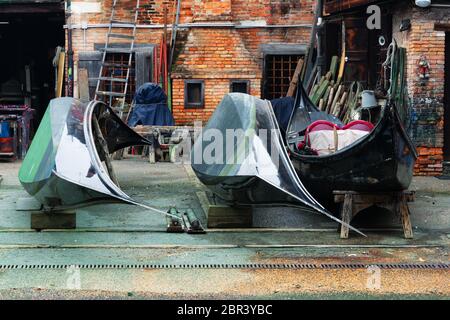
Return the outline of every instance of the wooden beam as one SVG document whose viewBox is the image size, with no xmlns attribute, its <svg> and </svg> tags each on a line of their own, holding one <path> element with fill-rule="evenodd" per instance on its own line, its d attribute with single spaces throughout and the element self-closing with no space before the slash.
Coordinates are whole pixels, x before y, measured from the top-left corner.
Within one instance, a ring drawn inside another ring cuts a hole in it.
<svg viewBox="0 0 450 320">
<path fill-rule="evenodd" d="M 37 230 L 54 229 L 76 229 L 76 212 L 54 212 L 50 213 L 38 212 L 31 212 L 31 229 Z"/>
<path fill-rule="evenodd" d="M 57 86 L 56 98 L 57 97 L 62 97 L 62 93 L 64 81 L 65 61 L 65 52 L 61 52 L 58 58 Z"/>
<path fill-rule="evenodd" d="M 286 96 L 289 97 L 293 97 L 299 81 L 299 77 L 302 69 L 303 67 L 304 60 L 303 59 L 299 59 L 296 69 L 293 76 Z"/>
<path fill-rule="evenodd" d="M 237 208 L 221 205 L 210 205 L 208 211 L 208 228 L 248 228 L 252 227 L 253 211 L 251 207 L 245 208 Z"/>
<path fill-rule="evenodd" d="M 64 7 L 63 2 L 53 3 L 43 3 L 35 2 L 37 3 L 17 4 L 2 4 L 0 7 L 0 13 L 5 14 L 14 14 L 18 13 L 25 14 L 30 13 L 28 14 L 45 13 L 64 13 Z"/>
<path fill-rule="evenodd" d="M 324 15 L 330 15 L 353 9 L 362 9 L 372 4 L 378 4 L 385 3 L 394 2 L 394 0 L 336 0 L 332 1 L 327 1 L 324 6 Z"/>
<path fill-rule="evenodd" d="M 435 23 L 434 28 L 437 31 L 441 31 L 450 32 L 450 23 Z"/>
<path fill-rule="evenodd" d="M 82 102 L 90 102 L 89 89 L 88 74 L 88 70 L 84 68 L 78 68 L 78 87 L 79 97 Z"/>
</svg>

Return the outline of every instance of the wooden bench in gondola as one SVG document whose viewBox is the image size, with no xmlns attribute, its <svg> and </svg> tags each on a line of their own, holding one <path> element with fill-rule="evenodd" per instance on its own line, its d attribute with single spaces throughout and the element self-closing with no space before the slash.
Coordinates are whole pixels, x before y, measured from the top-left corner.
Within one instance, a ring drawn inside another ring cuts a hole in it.
<svg viewBox="0 0 450 320">
<path fill-rule="evenodd" d="M 373 206 L 384 208 L 399 216 L 401 220 L 405 238 L 408 239 L 413 239 L 413 233 L 410 218 L 410 212 L 408 204 L 410 202 L 414 202 L 415 198 L 415 191 L 391 192 L 365 193 L 350 191 L 334 191 L 334 199 L 335 203 L 342 204 L 341 215 L 341 220 L 349 225 L 353 218 L 362 211 Z M 347 239 L 349 235 L 349 229 L 347 226 L 341 225 L 341 239 Z"/>
</svg>

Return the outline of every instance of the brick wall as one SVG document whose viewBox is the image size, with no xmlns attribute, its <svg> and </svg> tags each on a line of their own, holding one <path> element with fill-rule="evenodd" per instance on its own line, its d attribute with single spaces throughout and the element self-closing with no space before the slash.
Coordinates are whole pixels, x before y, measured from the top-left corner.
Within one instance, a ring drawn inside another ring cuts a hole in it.
<svg viewBox="0 0 450 320">
<path fill-rule="evenodd" d="M 251 94 L 259 96 L 262 73 L 254 56 L 249 52 L 242 41 L 239 33 L 235 30 L 230 28 L 224 29 L 198 28 L 190 31 L 182 51 L 179 55 L 172 72 L 173 84 L 173 113 L 177 123 L 191 123 L 197 120 L 207 121 L 217 105 L 225 94 L 229 92 L 230 80 L 235 79 L 249 80 L 251 85 Z M 184 109 L 184 81 L 187 79 L 205 80 L 205 109 Z"/>
<path fill-rule="evenodd" d="M 441 175 L 442 171 L 444 136 L 444 104 L 445 32 L 435 30 L 435 23 L 450 23 L 450 9 L 438 8 L 421 9 L 412 5 L 400 6 L 395 12 L 393 24 L 394 32 L 399 26 L 402 19 L 411 19 L 412 27 L 410 31 L 401 33 L 397 31 L 393 34 L 401 46 L 407 47 L 408 57 L 407 67 L 408 89 L 412 105 L 412 112 L 411 116 L 412 124 L 410 131 L 419 151 L 419 158 L 415 169 L 417 175 Z M 422 54 L 426 56 L 431 66 L 430 79 L 426 81 L 420 81 L 418 74 L 418 62 Z"/>
<path fill-rule="evenodd" d="M 261 27 L 261 25 L 307 25 L 312 23 L 315 0 L 183 0 L 180 15 L 180 23 L 216 23 L 255 24 L 259 27 L 249 28 L 220 27 L 192 27 L 179 30 L 173 72 L 173 113 L 178 124 L 191 123 L 197 120 L 207 121 L 218 103 L 229 90 L 231 79 L 250 80 L 250 94 L 260 97 L 263 72 L 263 55 L 260 46 L 265 43 L 295 43 L 306 44 L 309 40 L 310 28 L 302 26 L 296 27 Z M 159 44 L 163 31 L 161 25 L 164 21 L 164 6 L 167 7 L 169 25 L 173 22 L 177 0 L 142 0 L 139 15 L 139 25 L 159 24 L 159 28 L 145 29 L 138 29 L 136 43 Z M 107 28 L 90 28 L 85 31 L 78 29 L 73 31 L 73 41 L 75 68 L 77 67 L 78 53 L 82 51 L 94 51 L 94 44 L 105 43 Z M 184 109 L 184 83 L 185 79 L 200 79 L 205 81 L 205 109 Z M 84 22 L 91 24 L 107 23 L 110 17 L 112 0 L 89 0 L 101 2 L 102 12 L 74 14 L 72 18 L 72 24 L 80 24 Z M 136 2 L 132 0 L 120 0 L 117 12 L 118 19 L 130 20 Z M 124 42 L 117 38 L 116 42 Z M 75 89 L 77 84 L 75 78 Z"/>
</svg>

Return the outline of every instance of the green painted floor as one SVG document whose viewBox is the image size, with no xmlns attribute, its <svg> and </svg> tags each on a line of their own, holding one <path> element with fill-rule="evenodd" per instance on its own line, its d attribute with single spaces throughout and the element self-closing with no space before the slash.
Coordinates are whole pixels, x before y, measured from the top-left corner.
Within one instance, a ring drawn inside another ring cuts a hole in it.
<svg viewBox="0 0 450 320">
<path fill-rule="evenodd" d="M 35 265 L 142 264 L 177 265 L 212 264 L 291 263 L 449 263 L 450 223 L 450 181 L 437 188 L 429 179 L 415 179 L 413 186 L 418 192 L 417 202 L 411 206 L 415 240 L 405 240 L 397 222 L 380 212 L 380 218 L 369 217 L 359 225 L 368 234 L 367 238 L 353 234 L 349 240 L 340 240 L 336 224 L 324 217 L 290 208 L 272 208 L 255 210 L 254 225 L 263 229 L 243 230 L 210 230 L 206 235 L 169 234 L 165 233 L 166 219 L 159 214 L 133 206 L 112 204 L 89 207 L 77 211 L 77 230 L 37 232 L 30 230 L 30 212 L 15 211 L 18 198 L 27 196 L 16 178 L 20 163 L 0 163 L 0 174 L 3 178 L 0 187 L 0 265 L 31 266 Z M 237 269 L 199 270 L 192 269 L 162 270 L 117 269 L 105 270 L 80 270 L 81 287 L 68 291 L 68 282 L 71 278 L 71 270 L 0 269 L 0 298 L 35 297 L 41 295 L 48 298 L 89 298 L 102 297 L 137 298 L 272 297 L 303 298 L 360 297 L 365 298 L 384 297 L 448 297 L 450 293 L 449 271 L 416 272 L 397 275 L 386 272 L 386 277 L 398 278 L 400 288 L 389 284 L 378 292 L 367 291 L 364 286 L 367 275 L 364 270 L 327 273 L 319 270 L 310 277 L 306 271 L 241 270 Z M 122 188 L 135 199 L 164 210 L 170 207 L 193 208 L 206 226 L 206 219 L 196 195 L 203 188 L 184 166 L 161 163 L 152 165 L 138 158 L 114 162 Z M 383 221 L 382 229 L 372 230 L 373 220 Z M 348 278 L 348 286 L 335 286 L 343 278 Z M 418 278 L 425 280 L 423 285 L 416 281 L 415 285 L 408 282 Z M 314 284 L 322 281 L 320 288 Z"/>
</svg>

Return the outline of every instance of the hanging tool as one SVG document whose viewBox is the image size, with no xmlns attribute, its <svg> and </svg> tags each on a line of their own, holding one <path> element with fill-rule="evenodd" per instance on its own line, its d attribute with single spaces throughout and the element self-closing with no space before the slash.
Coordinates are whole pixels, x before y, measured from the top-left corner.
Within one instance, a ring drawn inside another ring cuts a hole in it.
<svg viewBox="0 0 450 320">
<path fill-rule="evenodd" d="M 176 15 L 175 19 L 175 23 L 173 24 L 172 35 L 170 46 L 170 50 L 169 66 L 171 67 L 173 63 L 173 59 L 174 55 L 176 40 L 177 36 L 177 32 L 179 21 L 181 6 L 181 0 L 178 0 L 177 3 Z"/>
</svg>

